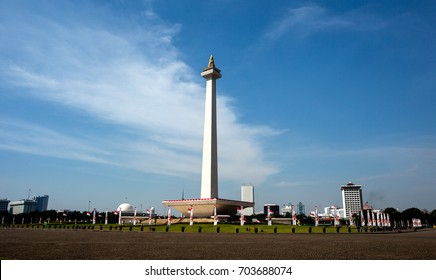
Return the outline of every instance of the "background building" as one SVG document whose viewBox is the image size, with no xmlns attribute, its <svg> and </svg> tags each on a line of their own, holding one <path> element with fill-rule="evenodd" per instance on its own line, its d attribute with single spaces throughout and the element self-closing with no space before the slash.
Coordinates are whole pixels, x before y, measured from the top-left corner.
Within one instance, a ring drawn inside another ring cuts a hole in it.
<svg viewBox="0 0 436 280">
<path fill-rule="evenodd" d="M 117 208 L 116 215 L 122 215 L 121 216 L 121 218 L 118 216 L 119 220 L 118 219 L 119 223 L 124 224 L 140 224 L 145 220 L 149 219 L 151 217 L 155 216 L 154 211 L 155 213 L 155 209 L 153 207 L 148 211 L 151 213 L 147 213 L 142 211 L 136 211 L 136 217 L 135 214 L 135 209 L 131 204 L 127 203 L 121 203 Z"/>
<path fill-rule="evenodd" d="M 302 204 L 302 202 L 299 202 L 296 208 L 296 214 L 299 215 L 305 215 L 305 206 L 306 205 Z"/>
<path fill-rule="evenodd" d="M 252 185 L 242 185 L 241 188 L 241 201 L 245 201 L 254 203 L 254 186 Z M 244 208 L 244 215 L 249 216 L 254 215 L 254 207 L 246 207 L 248 208 Z"/>
<path fill-rule="evenodd" d="M 40 212 L 42 212 L 47 211 L 48 205 L 49 196 L 47 195 L 43 195 L 45 196 L 40 196 L 34 197 L 34 200 L 37 202 L 35 211 L 36 210 Z"/>
<path fill-rule="evenodd" d="M 341 218 L 346 218 L 344 209 L 342 209 L 336 206 L 327 206 L 329 207 L 324 207 L 324 212 L 321 216 L 334 218 L 335 217 L 338 215 Z"/>
<path fill-rule="evenodd" d="M 268 212 L 268 206 L 270 207 L 270 211 L 272 211 L 274 216 L 279 216 L 280 212 L 279 205 L 275 204 L 264 204 L 264 215 L 267 216 L 268 216 L 267 210 Z"/>
<path fill-rule="evenodd" d="M 372 210 L 375 208 L 367 202 L 363 205 L 363 208 L 362 206 L 363 210 Z"/>
<path fill-rule="evenodd" d="M 356 185 L 350 182 L 346 185 L 342 185 L 341 187 L 343 206 L 343 208 L 346 213 L 346 217 L 348 217 L 348 209 L 351 209 L 351 214 L 358 213 L 362 208 L 363 203 L 361 185 Z"/>
<path fill-rule="evenodd" d="M 285 216 L 289 216 L 289 218 L 292 214 L 292 203 L 290 202 L 289 201 L 288 205 L 283 205 L 281 212 L 282 215 Z"/>
<path fill-rule="evenodd" d="M 23 199 L 21 200 L 12 202 L 11 201 L 9 205 L 10 207 L 10 214 L 14 215 L 21 214 L 25 214 L 30 213 L 36 210 L 36 207 L 37 203 L 35 200 Z"/>
<path fill-rule="evenodd" d="M 305 205 L 300 202 L 296 205 L 294 205 L 294 210 L 296 215 L 305 215 Z M 281 212 L 283 216 L 286 216 L 287 214 L 292 215 L 292 204 L 290 201 L 288 205 L 283 205 Z"/>
<path fill-rule="evenodd" d="M 10 200 L 6 199 L 0 199 L 0 212 L 5 212 L 5 211 L 7 212 L 8 211 L 8 207 Z"/>
</svg>

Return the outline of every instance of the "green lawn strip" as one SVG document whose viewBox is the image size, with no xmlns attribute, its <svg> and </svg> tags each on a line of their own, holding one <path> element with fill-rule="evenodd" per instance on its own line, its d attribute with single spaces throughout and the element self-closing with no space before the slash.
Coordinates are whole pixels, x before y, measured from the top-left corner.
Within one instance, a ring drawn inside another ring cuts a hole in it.
<svg viewBox="0 0 436 280">
<path fill-rule="evenodd" d="M 188 224 L 173 224 L 169 226 L 165 225 L 134 225 L 100 224 L 81 224 L 77 225 L 73 224 L 53 224 L 46 225 L 34 225 L 29 227 L 18 225 L 14 226 L 17 228 L 42 229 L 59 230 L 82 230 L 105 231 L 120 231 L 167 232 L 204 233 L 217 233 L 219 227 L 219 233 L 258 234 L 287 233 L 291 233 L 300 234 L 304 233 L 323 234 L 325 229 L 325 233 L 337 233 L 338 228 L 331 226 L 301 226 L 279 225 L 273 225 L 269 226 L 265 224 L 248 224 L 241 226 L 238 224 L 218 224 L 217 226 L 207 223 L 197 223 L 192 226 Z M 349 228 L 344 226 L 339 228 L 339 233 L 349 233 L 350 228 L 351 233 L 357 233 L 358 231 L 356 227 Z"/>
</svg>

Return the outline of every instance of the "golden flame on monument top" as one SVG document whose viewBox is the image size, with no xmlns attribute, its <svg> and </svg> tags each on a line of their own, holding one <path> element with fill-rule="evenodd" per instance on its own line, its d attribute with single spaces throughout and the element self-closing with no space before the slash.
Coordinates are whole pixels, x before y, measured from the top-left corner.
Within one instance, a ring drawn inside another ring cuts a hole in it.
<svg viewBox="0 0 436 280">
<path fill-rule="evenodd" d="M 203 71 L 209 70 L 212 69 L 218 72 L 219 73 L 222 71 L 216 67 L 215 64 L 214 60 L 213 55 L 210 55 L 209 63 L 208 64 L 207 69 L 206 67 Z"/>
</svg>

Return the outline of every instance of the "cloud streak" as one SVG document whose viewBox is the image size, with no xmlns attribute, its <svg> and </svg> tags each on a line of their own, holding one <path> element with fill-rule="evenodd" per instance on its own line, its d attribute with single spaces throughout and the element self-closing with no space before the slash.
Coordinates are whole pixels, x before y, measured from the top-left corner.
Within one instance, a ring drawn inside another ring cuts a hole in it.
<svg viewBox="0 0 436 280">
<path fill-rule="evenodd" d="M 70 137 L 46 128 L 24 122 L 7 119 L 5 120 L 0 120 L 0 149 L 29 154 L 52 157 L 57 158 L 70 159 L 97 163 L 112 164 L 107 159 L 111 154 L 104 150 L 90 146 L 84 141 L 76 138 Z"/>
<path fill-rule="evenodd" d="M 180 29 L 180 25 L 164 25 L 156 21 L 156 15 L 145 17 L 142 25 L 135 25 L 130 34 L 123 34 L 101 26 L 74 24 L 68 21 L 62 24 L 50 18 L 43 18 L 29 14 L 24 23 L 12 22 L 9 29 L 1 28 L 1 37 L 10 39 L 18 44 L 3 47 L 2 52 L 8 63 L 3 64 L 0 69 L 4 86 L 26 92 L 20 97 L 47 101 L 57 106 L 68 108 L 76 113 L 90 117 L 93 121 L 101 121 L 113 131 L 113 135 L 106 130 L 103 135 L 94 134 L 82 139 L 76 138 L 68 129 L 48 128 L 41 124 L 14 120 L 2 121 L 1 149 L 27 153 L 118 165 L 153 173 L 184 177 L 200 173 L 204 101 L 204 86 L 191 68 L 178 58 L 178 51 L 172 44 L 172 38 Z M 240 122 L 230 105 L 231 99 L 220 96 L 218 114 L 220 173 L 224 180 L 242 181 L 247 178 L 255 182 L 261 182 L 278 171 L 278 166 L 266 160 L 265 149 L 261 143 L 261 138 L 276 135 L 276 131 L 268 127 L 247 125 Z"/>
<path fill-rule="evenodd" d="M 277 41 L 288 33 L 293 32 L 305 36 L 312 34 L 319 31 L 330 29 L 353 30 L 372 30 L 381 28 L 385 26 L 385 22 L 379 19 L 365 13 L 364 9 L 359 9 L 344 13 L 345 14 L 333 14 L 328 10 L 316 4 L 308 4 L 297 7 L 289 8 L 283 16 L 278 20 L 274 22 L 268 27 L 263 35 L 263 39 L 272 42 Z"/>
</svg>

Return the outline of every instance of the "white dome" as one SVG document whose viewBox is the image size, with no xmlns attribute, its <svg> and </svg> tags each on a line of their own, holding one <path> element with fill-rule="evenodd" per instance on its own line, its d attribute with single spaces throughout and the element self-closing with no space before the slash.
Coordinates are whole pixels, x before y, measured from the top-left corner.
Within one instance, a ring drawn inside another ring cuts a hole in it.
<svg viewBox="0 0 436 280">
<path fill-rule="evenodd" d="M 122 204 L 118 206 L 117 210 L 119 211 L 126 212 L 132 212 L 134 211 L 133 206 L 127 203 L 122 203 Z"/>
</svg>

